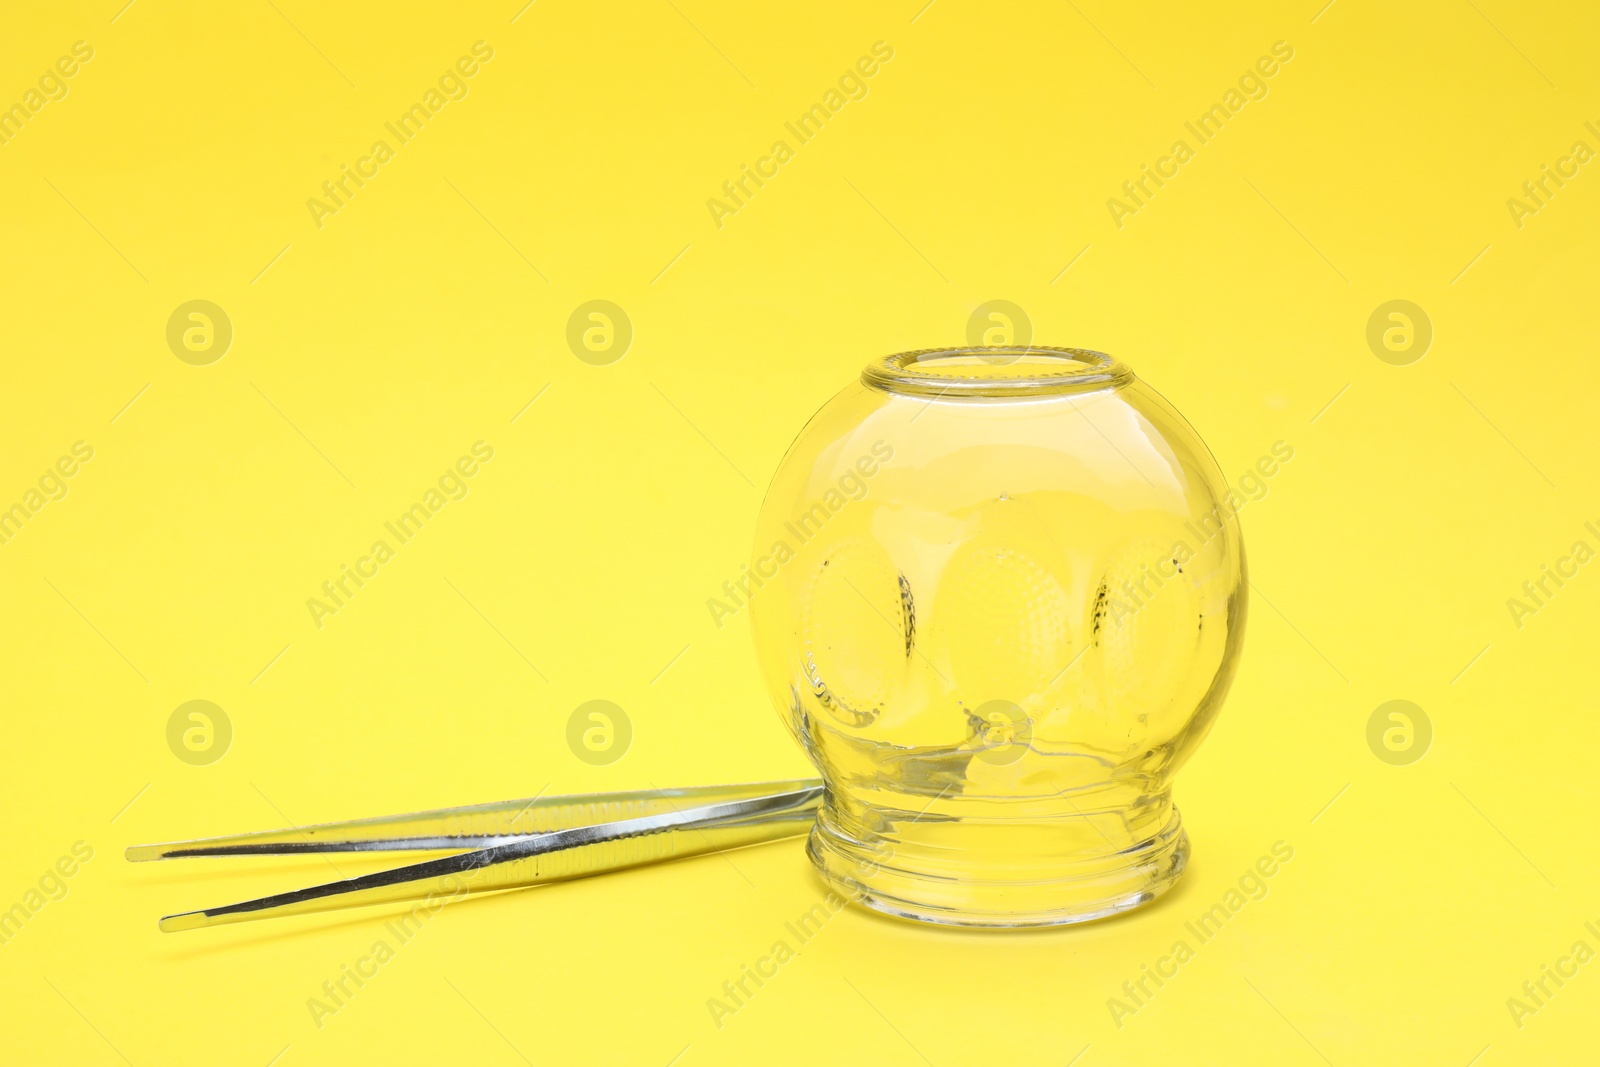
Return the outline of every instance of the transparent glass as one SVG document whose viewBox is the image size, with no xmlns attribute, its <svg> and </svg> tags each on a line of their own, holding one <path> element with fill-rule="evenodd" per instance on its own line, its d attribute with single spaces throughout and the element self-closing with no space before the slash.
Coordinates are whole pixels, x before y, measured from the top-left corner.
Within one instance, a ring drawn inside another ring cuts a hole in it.
<svg viewBox="0 0 1600 1067">
<path fill-rule="evenodd" d="M 1171 798 L 1171 779 L 1211 726 L 1232 679 L 1242 640 L 1247 587 L 1240 529 L 1218 466 L 1194 430 L 1167 402 L 1106 355 L 1075 349 L 964 348 L 898 354 L 877 361 L 811 418 L 785 457 L 765 499 L 749 570 L 750 612 L 763 672 L 779 712 L 824 779 L 826 794 L 807 848 L 813 863 L 839 892 L 874 909 L 913 919 L 974 926 L 1034 926 L 1086 921 L 1138 906 L 1174 885 L 1188 858 L 1188 841 Z"/>
</svg>

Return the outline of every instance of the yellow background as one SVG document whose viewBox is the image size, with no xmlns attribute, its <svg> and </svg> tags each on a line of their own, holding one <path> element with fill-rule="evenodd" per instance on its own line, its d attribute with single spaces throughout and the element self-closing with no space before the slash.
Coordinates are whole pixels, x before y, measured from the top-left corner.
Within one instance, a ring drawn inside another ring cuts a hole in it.
<svg viewBox="0 0 1600 1067">
<path fill-rule="evenodd" d="M 1276 1064 L 1592 1062 L 1600 964 L 1592 961 L 1518 1028 L 1505 1003 L 1600 921 L 1594 836 L 1599 564 L 1591 563 L 1518 629 L 1505 603 L 1600 522 L 1593 346 L 1600 164 L 1590 163 L 1519 229 L 1505 203 L 1600 122 L 1593 9 L 1503 2 L 1150 5 L 941 1 L 785 7 L 679 0 L 336 6 L 285 0 L 15 5 L 0 36 L 0 104 L 18 100 L 79 39 L 95 55 L 0 153 L 1 507 L 17 501 L 80 439 L 95 455 L 0 551 L 4 712 L 0 909 L 18 902 L 81 839 L 95 854 L 0 950 L 0 1060 L 19 1063 L 801 1063 Z M 926 928 L 846 910 L 720 1029 L 705 1004 L 824 894 L 795 841 L 448 907 L 319 1029 L 306 1002 L 382 937 L 387 908 L 163 936 L 155 918 L 367 869 L 353 859 L 129 866 L 126 844 L 529 795 L 791 777 L 809 770 L 761 693 L 744 619 L 717 630 L 704 603 L 743 562 L 764 484 L 803 421 L 876 355 L 962 340 L 973 307 L 999 297 L 1028 310 L 1036 341 L 1111 351 L 1186 413 L 1235 480 L 1280 439 L 1296 452 L 1242 514 L 1255 588 L 1242 668 L 1222 718 L 1175 788 L 1195 853 L 1181 888 L 1152 908 L 1077 929 L 1007 935 Z M 305 603 L 479 439 L 496 450 L 469 486 L 320 630 Z M 1280 39 L 1294 60 L 1120 230 L 1105 205 Z M 720 230 L 705 204 L 880 39 L 895 57 Z M 305 205 L 479 39 L 495 57 L 320 230 Z M 1115 1024 L 1108 1003 L 1280 839 L 1295 859 L 1138 1013 Z M 635 727 L 631 751 L 608 767 L 581 763 L 564 741 L 568 715 L 591 698 L 616 701 Z M 1389 299 L 1414 300 L 1433 321 L 1432 350 L 1408 367 L 1382 363 L 1365 343 L 1367 317 Z M 589 366 L 566 346 L 568 314 L 597 297 L 625 307 L 636 336 L 619 363 Z M 1367 717 L 1391 698 L 1417 702 L 1436 733 L 1420 762 L 1390 767 L 1367 749 Z M 224 307 L 236 335 L 221 361 L 194 367 L 167 348 L 167 317 L 192 298 Z M 220 704 L 235 728 L 224 759 L 191 767 L 166 746 L 168 716 L 193 698 Z"/>
</svg>

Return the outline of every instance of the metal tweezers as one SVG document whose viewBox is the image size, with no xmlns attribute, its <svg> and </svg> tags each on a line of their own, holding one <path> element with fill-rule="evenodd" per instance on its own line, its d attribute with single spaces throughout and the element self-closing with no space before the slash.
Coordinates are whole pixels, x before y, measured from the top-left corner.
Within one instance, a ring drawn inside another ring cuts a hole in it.
<svg viewBox="0 0 1600 1067">
<path fill-rule="evenodd" d="M 738 847 L 806 833 L 824 792 L 819 778 L 778 782 L 533 798 L 195 840 L 128 847 L 125 858 L 135 862 L 184 857 L 391 851 L 453 851 L 454 855 L 220 907 L 169 915 L 160 920 L 160 930 L 172 932 L 265 918 L 416 899 L 452 901 L 470 893 L 517 888 Z"/>
</svg>

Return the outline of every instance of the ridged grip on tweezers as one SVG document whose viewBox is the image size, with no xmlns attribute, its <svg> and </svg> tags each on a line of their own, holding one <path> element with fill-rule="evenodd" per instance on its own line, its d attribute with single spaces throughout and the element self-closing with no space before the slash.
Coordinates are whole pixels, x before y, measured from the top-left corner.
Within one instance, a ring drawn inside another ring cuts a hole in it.
<svg viewBox="0 0 1600 1067">
<path fill-rule="evenodd" d="M 763 795 L 519 837 L 509 842 L 386 871 L 212 909 L 172 915 L 161 919 L 160 929 L 170 932 L 259 919 L 411 899 L 425 899 L 431 910 L 472 893 L 531 885 L 668 859 L 726 849 L 803 833 L 809 828 L 822 794 L 822 785 L 800 781 L 798 789 L 772 793 L 773 785 L 717 788 L 741 790 L 764 789 Z"/>
<path fill-rule="evenodd" d="M 821 786 L 818 778 L 775 782 L 529 798 L 284 829 L 129 847 L 125 858 L 135 862 L 184 857 L 371 851 L 405 851 L 483 849 L 538 834 L 677 811 L 687 808 L 796 791 Z"/>
</svg>

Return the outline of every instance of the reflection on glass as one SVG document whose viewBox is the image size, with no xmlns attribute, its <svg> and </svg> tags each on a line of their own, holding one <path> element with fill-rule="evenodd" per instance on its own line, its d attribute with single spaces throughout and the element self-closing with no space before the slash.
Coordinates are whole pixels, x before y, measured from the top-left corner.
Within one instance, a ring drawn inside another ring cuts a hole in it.
<svg viewBox="0 0 1600 1067">
<path fill-rule="evenodd" d="M 1209 729 L 1232 679 L 1245 617 L 1245 564 L 1239 529 L 1218 467 L 1195 432 L 1171 406 L 1108 356 L 1079 350 L 968 348 L 903 354 L 877 361 L 819 412 L 799 435 L 769 489 L 754 545 L 750 610 L 764 676 L 787 725 L 824 776 L 828 791 L 808 848 L 815 865 L 835 887 L 872 908 L 920 920 L 983 926 L 1044 925 L 1093 919 L 1145 903 L 1176 883 L 1189 845 L 1170 794 L 1172 777 Z"/>
</svg>

